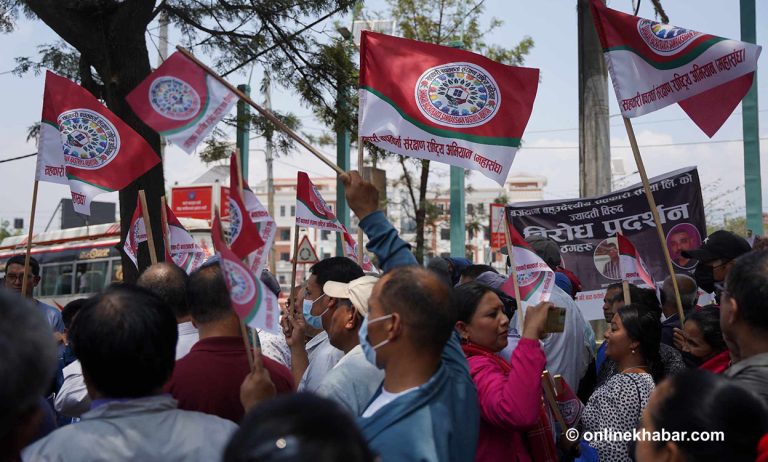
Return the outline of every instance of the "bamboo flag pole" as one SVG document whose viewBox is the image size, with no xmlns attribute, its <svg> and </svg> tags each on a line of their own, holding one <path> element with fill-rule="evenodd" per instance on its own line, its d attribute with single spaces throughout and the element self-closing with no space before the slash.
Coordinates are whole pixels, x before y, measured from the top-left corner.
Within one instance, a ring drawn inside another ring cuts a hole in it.
<svg viewBox="0 0 768 462">
<path fill-rule="evenodd" d="M 681 324 L 684 325 L 685 321 L 685 317 L 681 301 L 679 289 L 672 262 L 667 245 L 654 197 L 653 196 L 636 139 L 631 121 L 627 118 L 623 117 L 624 123 L 642 182 L 644 191 L 654 220 L 657 233 L 663 252 L 675 295 L 675 299 Z"/>
<path fill-rule="evenodd" d="M 198 65 L 209 74 L 241 99 L 253 107 L 258 112 L 278 128 L 304 147 L 338 174 L 346 173 L 340 167 L 327 158 L 271 113 L 256 103 L 247 95 L 229 83 L 222 77 L 212 69 L 200 61 L 189 51 L 181 46 L 177 46 L 176 49 Z"/>
<path fill-rule="evenodd" d="M 145 192 L 143 189 L 139 191 L 139 195 L 140 201 L 142 208 L 142 212 L 149 250 L 151 262 L 152 266 L 157 263 L 157 257 L 155 248 L 154 241 L 146 198 Z"/>
<path fill-rule="evenodd" d="M 168 223 L 167 212 L 166 207 L 167 209 L 166 197 L 161 195 L 161 209 L 162 227 L 164 247 L 167 256 L 171 256 L 170 231 Z"/>
<path fill-rule="evenodd" d="M 520 294 L 520 290 L 517 275 L 516 267 L 514 257 L 514 247 L 511 241 L 511 238 L 509 230 L 509 226 L 511 226 L 508 215 L 505 210 L 505 220 L 506 224 L 505 228 L 506 244 L 511 267 L 515 299 L 517 304 L 518 324 L 518 333 L 522 335 L 524 323 L 524 315 L 523 305 Z"/>
<path fill-rule="evenodd" d="M 240 149 L 236 149 L 234 158 L 236 163 L 237 181 L 238 190 L 237 193 L 242 200 L 244 198 L 243 187 L 244 181 L 243 183 L 242 168 L 242 161 Z"/>
<path fill-rule="evenodd" d="M 561 433 L 564 433 L 569 428 L 565 421 L 555 398 L 556 396 L 552 380 L 548 371 L 544 370 L 541 377 L 542 386 L 546 399 L 555 418 L 561 427 Z"/>
<path fill-rule="evenodd" d="M 358 263 L 362 268 L 364 260 L 364 248 L 363 244 L 364 234 L 362 228 L 358 222 L 357 238 L 358 242 Z M 358 136 L 358 170 L 360 174 L 367 182 L 371 180 L 368 178 L 364 178 L 364 170 L 363 166 L 364 162 L 364 151 L 362 138 Z"/>
<path fill-rule="evenodd" d="M 624 304 L 627 305 L 631 304 L 631 299 L 629 287 L 629 283 L 624 277 L 624 271 L 621 264 L 621 253 L 619 250 L 619 269 L 622 276 L 622 288 L 623 294 Z M 623 235 L 621 229 L 618 233 L 619 235 Z M 617 249 L 619 248 L 618 241 L 617 243 Z"/>
<path fill-rule="evenodd" d="M 294 240 L 293 244 L 294 250 L 292 267 L 291 282 L 291 286 L 289 294 L 291 301 L 293 301 L 294 293 L 296 285 L 296 274 L 297 270 L 298 250 L 299 228 L 300 226 L 296 225 L 294 231 Z M 296 314 L 297 307 L 292 304 L 291 309 L 292 307 L 293 313 L 291 314 Z"/>
<path fill-rule="evenodd" d="M 38 182 L 37 178 L 34 182 L 32 200 L 32 209 L 31 207 L 29 226 L 27 240 L 25 260 L 22 278 L 22 295 L 26 297 L 26 293 L 28 282 L 28 271 L 31 255 L 31 249 L 33 237 L 33 232 L 35 216 L 39 182 Z"/>
</svg>

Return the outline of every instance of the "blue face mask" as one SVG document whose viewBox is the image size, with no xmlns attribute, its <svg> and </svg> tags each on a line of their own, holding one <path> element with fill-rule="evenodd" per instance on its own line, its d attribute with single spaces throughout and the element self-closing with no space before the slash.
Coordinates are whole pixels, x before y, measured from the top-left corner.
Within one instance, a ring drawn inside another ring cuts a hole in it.
<svg viewBox="0 0 768 462">
<path fill-rule="evenodd" d="M 368 340 L 368 324 L 377 322 L 391 318 L 392 314 L 387 315 L 369 320 L 367 317 L 363 320 L 362 324 L 359 330 L 359 341 L 368 362 L 378 368 L 381 368 L 377 365 L 376 358 L 376 350 L 389 342 L 389 339 L 386 339 L 374 346 L 371 345 Z"/>
<path fill-rule="evenodd" d="M 313 315 L 311 311 L 315 303 L 319 300 L 325 296 L 325 294 L 323 294 L 313 301 L 307 300 L 305 299 L 303 302 L 303 312 L 305 319 L 306 323 L 310 326 L 316 329 L 323 330 L 322 321 L 322 316 L 328 311 L 328 307 L 319 315 Z"/>
</svg>

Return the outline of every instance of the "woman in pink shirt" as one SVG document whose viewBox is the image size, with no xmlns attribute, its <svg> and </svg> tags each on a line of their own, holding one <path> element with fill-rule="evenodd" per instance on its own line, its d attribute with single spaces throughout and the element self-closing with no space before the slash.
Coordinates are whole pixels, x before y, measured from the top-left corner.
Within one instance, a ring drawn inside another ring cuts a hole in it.
<svg viewBox="0 0 768 462">
<path fill-rule="evenodd" d="M 496 290 L 477 283 L 467 283 L 456 288 L 459 312 L 456 327 L 462 339 L 462 346 L 468 361 L 471 375 L 476 385 L 481 416 L 480 430 L 475 461 L 533 461 L 541 458 L 534 456 L 532 450 L 539 450 L 542 446 L 538 440 L 534 445 L 528 432 L 541 422 L 542 406 L 541 375 L 547 362 L 539 341 L 544 333 L 549 303 L 543 303 L 527 309 L 522 337 L 508 362 L 496 354 L 507 346 L 509 320 L 501 297 L 507 297 Z M 539 437 L 551 439 L 551 434 L 542 433 Z"/>
</svg>

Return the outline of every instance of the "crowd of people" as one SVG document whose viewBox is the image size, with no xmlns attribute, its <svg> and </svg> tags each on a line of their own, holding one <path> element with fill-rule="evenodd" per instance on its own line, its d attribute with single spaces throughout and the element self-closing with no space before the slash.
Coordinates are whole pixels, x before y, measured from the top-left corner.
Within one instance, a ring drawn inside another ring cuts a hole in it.
<svg viewBox="0 0 768 462">
<path fill-rule="evenodd" d="M 170 263 L 147 267 L 135 284 L 112 285 L 93 297 L 71 302 L 61 311 L 32 299 L 32 288 L 39 283 L 39 267 L 33 258 L 28 267 L 26 293 L 22 293 L 25 264 L 23 255 L 8 260 L 0 302 L 0 461 L 214 461 L 561 461 L 768 461 L 768 250 L 754 250 L 738 235 L 722 231 L 713 233 L 700 249 L 681 251 L 681 257 L 699 261 L 694 278 L 676 274 L 686 321 L 681 324 L 670 277 L 658 291 L 619 283 L 607 287 L 603 310 L 609 329 L 600 343 L 572 298 L 580 289 L 577 276 L 561 268 L 557 243 L 536 237 L 528 244 L 558 275 L 549 301 L 525 306 L 500 289 L 507 277 L 488 265 L 473 265 L 464 258 L 434 259 L 427 268 L 419 266 L 410 248 L 378 208 L 378 191 L 354 172 L 342 176 L 349 205 L 358 217 L 382 274 L 367 274 L 350 258 L 333 256 L 314 265 L 306 282 L 290 294 L 281 321 L 283 335 L 260 331 L 244 336 L 242 324 L 232 307 L 219 260 L 215 256 L 190 275 Z M 586 438 L 604 432 L 723 432 L 724 440 Z M 554 308 L 565 310 L 563 329 L 550 329 L 550 314 Z M 716 293 L 711 305 L 697 305 L 699 288 Z M 277 296 L 280 286 L 266 270 L 260 278 Z"/>
</svg>

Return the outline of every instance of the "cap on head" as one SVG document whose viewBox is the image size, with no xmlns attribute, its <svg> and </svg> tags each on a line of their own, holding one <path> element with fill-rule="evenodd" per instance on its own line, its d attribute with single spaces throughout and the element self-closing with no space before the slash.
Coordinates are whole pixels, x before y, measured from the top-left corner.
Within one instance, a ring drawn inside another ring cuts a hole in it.
<svg viewBox="0 0 768 462">
<path fill-rule="evenodd" d="M 368 302 L 373 288 L 380 278 L 372 276 L 364 276 L 347 283 L 329 281 L 324 284 L 323 291 L 328 296 L 341 299 L 349 299 L 360 315 L 364 317 L 368 315 Z"/>
<path fill-rule="evenodd" d="M 707 262 L 719 259 L 730 260 L 734 259 L 750 251 L 751 247 L 745 239 L 732 232 L 724 230 L 718 230 L 710 235 L 699 249 L 683 251 L 681 253 L 684 257 L 696 259 L 702 262 Z"/>
</svg>

